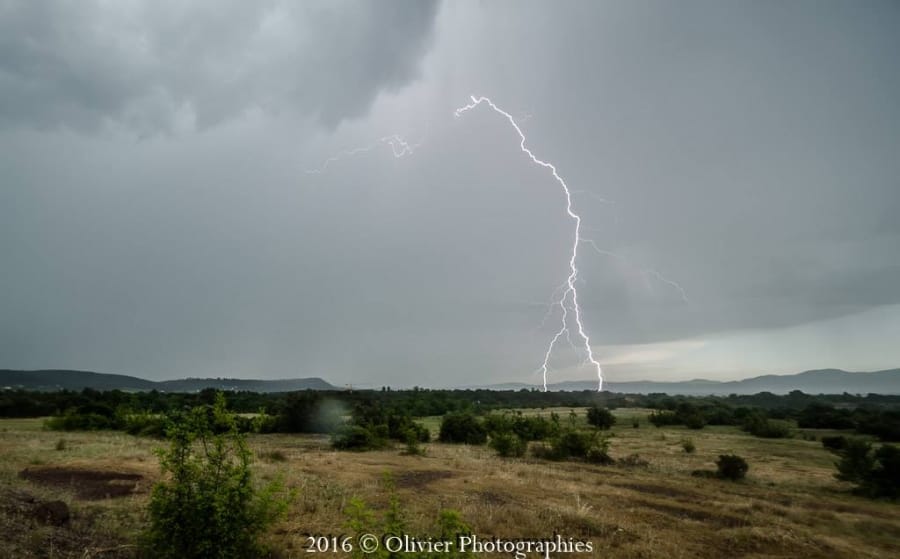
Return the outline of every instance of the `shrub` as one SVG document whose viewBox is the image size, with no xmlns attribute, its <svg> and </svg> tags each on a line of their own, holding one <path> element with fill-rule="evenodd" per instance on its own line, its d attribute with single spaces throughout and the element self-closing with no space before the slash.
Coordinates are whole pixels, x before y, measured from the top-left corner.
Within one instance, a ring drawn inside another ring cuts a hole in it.
<svg viewBox="0 0 900 559">
<path fill-rule="evenodd" d="M 83 413 L 72 410 L 60 415 L 54 416 L 46 420 L 44 424 L 46 428 L 51 430 L 72 431 L 86 431 L 112 429 L 116 427 L 114 421 L 109 417 L 95 413 Z"/>
<path fill-rule="evenodd" d="M 636 417 L 632 419 L 632 427 L 636 429 L 640 427 L 640 420 Z"/>
<path fill-rule="evenodd" d="M 333 434 L 331 442 L 333 448 L 340 450 L 352 450 L 359 451 L 379 449 L 385 447 L 387 443 L 386 437 L 387 433 L 386 427 L 380 430 L 371 430 L 365 427 L 358 425 L 345 425 Z"/>
<path fill-rule="evenodd" d="M 845 436 L 839 436 L 823 436 L 821 440 L 823 447 L 829 450 L 834 451 L 838 451 L 843 449 L 847 446 L 848 440 Z"/>
<path fill-rule="evenodd" d="M 511 421 L 511 428 L 513 432 L 525 441 L 532 441 L 543 440 L 552 436 L 558 432 L 558 424 L 539 416 L 527 416 L 517 415 Z"/>
<path fill-rule="evenodd" d="M 720 455 L 716 463 L 717 467 L 717 477 L 734 481 L 744 478 L 749 468 L 747 462 L 742 458 L 736 455 Z"/>
<path fill-rule="evenodd" d="M 62 451 L 66 450 L 67 446 L 67 443 L 65 439 L 59 439 L 56 444 L 54 448 L 58 451 Z"/>
<path fill-rule="evenodd" d="M 141 412 L 124 415 L 123 420 L 124 430 L 129 434 L 139 436 L 164 437 L 167 420 L 165 416 Z"/>
<path fill-rule="evenodd" d="M 164 479 L 154 486 L 149 503 L 150 525 L 143 539 L 149 555 L 156 558 L 211 558 L 258 557 L 262 552 L 259 536 L 286 510 L 287 500 L 276 496 L 282 488 L 276 482 L 260 490 L 254 486 L 250 467 L 251 455 L 243 435 L 237 432 L 233 416 L 226 411 L 224 396 L 218 393 L 214 405 L 194 408 L 166 429 L 171 448 L 158 451 Z M 223 433 L 215 433 L 221 426 L 228 429 Z"/>
<path fill-rule="evenodd" d="M 588 423 L 600 429 L 607 430 L 611 428 L 616 422 L 615 416 L 606 408 L 602 408 L 595 405 L 587 409 L 587 419 Z"/>
<path fill-rule="evenodd" d="M 885 497 L 894 499 L 900 496 L 900 448 L 887 444 L 883 445 L 873 453 L 871 444 L 865 441 L 850 439 L 840 453 L 841 459 L 836 465 L 838 473 L 834 476 L 843 481 L 851 482 L 857 486 L 855 491 L 860 494 L 872 497 Z"/>
<path fill-rule="evenodd" d="M 893 445 L 884 444 L 874 453 L 875 465 L 869 476 L 868 489 L 872 495 L 894 499 L 900 497 L 900 448 Z"/>
<path fill-rule="evenodd" d="M 743 426 L 744 430 L 757 437 L 764 438 L 787 438 L 791 436 L 790 428 L 786 422 L 768 419 L 760 415 L 753 415 L 748 417 Z"/>
<path fill-rule="evenodd" d="M 609 443 L 607 439 L 600 437 L 597 431 L 580 431 L 573 429 L 565 429 L 550 441 L 549 446 L 545 445 L 536 446 L 532 452 L 536 457 L 555 460 L 578 459 L 599 464 L 610 464 L 614 462 L 608 454 Z"/>
<path fill-rule="evenodd" d="M 493 436 L 500 433 L 513 433 L 524 441 L 532 441 L 543 440 L 552 436 L 558 432 L 559 426 L 557 422 L 551 421 L 539 416 L 525 416 L 520 413 L 511 416 L 505 414 L 490 414 L 485 416 L 482 423 L 488 435 Z"/>
<path fill-rule="evenodd" d="M 498 455 L 502 457 L 519 457 L 524 456 L 527 448 L 527 443 L 514 433 L 510 432 L 500 433 L 491 436 L 490 447 L 497 451 Z"/>
<path fill-rule="evenodd" d="M 681 445 L 684 452 L 690 454 L 694 453 L 696 451 L 696 447 L 692 439 L 685 439 L 681 441 Z"/>
<path fill-rule="evenodd" d="M 837 479 L 862 485 L 871 471 L 874 465 L 874 459 L 871 455 L 872 448 L 870 443 L 859 439 L 848 440 L 840 453 L 841 459 L 836 465 L 838 472 L 835 476 Z"/>
<path fill-rule="evenodd" d="M 461 443 L 475 445 L 485 444 L 487 441 L 487 433 L 484 427 L 472 413 L 452 413 L 444 416 L 440 429 L 439 439 L 441 442 L 454 443 Z"/>
<path fill-rule="evenodd" d="M 664 411 L 650 413 L 648 420 L 657 428 L 670 425 L 676 425 L 681 422 L 674 412 Z"/>
<path fill-rule="evenodd" d="M 702 413 L 698 412 L 694 412 L 687 415 L 682 419 L 686 427 L 696 430 L 702 429 L 706 425 L 706 421 Z"/>
<path fill-rule="evenodd" d="M 251 423 L 250 430 L 255 433 L 273 433 L 277 431 L 278 425 L 278 417 L 267 413 L 264 409 L 261 409 L 256 416 L 251 419 Z"/>
<path fill-rule="evenodd" d="M 421 456 L 425 455 L 425 450 L 419 444 L 421 438 L 417 432 L 417 431 L 411 429 L 405 432 L 404 440 L 406 447 L 403 453 L 407 455 L 417 456 Z"/>
</svg>

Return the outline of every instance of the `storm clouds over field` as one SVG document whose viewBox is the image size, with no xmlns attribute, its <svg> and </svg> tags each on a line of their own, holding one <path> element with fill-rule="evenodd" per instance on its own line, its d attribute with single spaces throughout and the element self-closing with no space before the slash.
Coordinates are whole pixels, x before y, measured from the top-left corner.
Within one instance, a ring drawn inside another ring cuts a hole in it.
<svg viewBox="0 0 900 559">
<path fill-rule="evenodd" d="M 507 381 L 538 382 L 536 371 L 559 317 L 542 321 L 555 288 L 565 280 L 572 229 L 560 190 L 547 172 L 528 163 L 509 124 L 482 107 L 456 119 L 452 112 L 475 95 L 487 95 L 518 119 L 534 153 L 555 164 L 571 188 L 587 235 L 616 258 L 581 245 L 579 295 L 586 327 L 609 380 L 719 378 L 827 367 L 861 370 L 898 366 L 900 326 L 900 86 L 900 10 L 895 2 L 869 2 L 864 12 L 851 2 L 740 3 L 511 3 L 295 3 L 273 0 L 265 2 L 56 2 L 8 1 L 0 5 L 0 368 L 81 368 L 159 378 L 194 376 L 284 377 L 321 376 L 335 383 L 447 386 Z M 306 174 L 339 151 L 364 146 L 393 133 L 421 146 L 401 159 L 384 146 L 330 163 L 325 174 Z M 591 378 L 580 353 L 565 349 L 554 360 L 554 380 Z"/>
</svg>

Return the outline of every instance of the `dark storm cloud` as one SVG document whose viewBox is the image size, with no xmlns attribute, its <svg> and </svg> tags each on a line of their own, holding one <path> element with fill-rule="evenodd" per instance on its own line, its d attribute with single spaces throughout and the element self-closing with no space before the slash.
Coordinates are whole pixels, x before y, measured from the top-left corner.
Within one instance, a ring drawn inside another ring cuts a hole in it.
<svg viewBox="0 0 900 559">
<path fill-rule="evenodd" d="M 144 132 L 175 126 L 181 120 L 204 128 L 257 107 L 276 113 L 293 113 L 316 118 L 328 126 L 365 113 L 378 92 L 397 89 L 417 76 L 420 59 L 429 46 L 438 2 L 291 2 L 280 1 L 120 2 L 20 1 L 0 3 L 0 124 L 19 124 L 48 127 L 63 125 L 88 130 L 110 120 Z"/>
<path fill-rule="evenodd" d="M 573 231 L 559 184 L 522 154 L 510 123 L 482 106 L 454 120 L 452 112 L 472 95 L 487 95 L 519 118 L 533 152 L 556 166 L 573 191 L 586 235 L 617 258 L 580 246 L 579 302 L 597 355 L 611 373 L 651 377 L 747 374 L 824 366 L 896 367 L 900 326 L 900 120 L 899 11 L 895 3 L 659 2 L 486 2 L 420 3 L 158 3 L 1 3 L 0 104 L 0 367 L 75 367 L 148 376 L 322 376 L 334 382 L 430 386 L 532 380 L 560 316 L 544 317 L 553 292 L 566 278 Z M 325 174 L 304 174 L 330 156 L 396 132 L 423 144 L 412 155 L 396 160 L 384 145 L 331 164 Z M 565 342 L 553 362 L 555 379 L 592 376 Z M 184 129 L 135 141 L 132 130 Z M 689 301 L 654 273 L 681 284 Z"/>
<path fill-rule="evenodd" d="M 704 2 L 640 4 L 577 2 L 560 9 L 539 5 L 526 24 L 514 18 L 480 50 L 504 54 L 479 72 L 496 98 L 514 98 L 525 90 L 540 109 L 526 125 L 540 152 L 555 162 L 570 183 L 617 202 L 605 207 L 584 196 L 579 202 L 600 244 L 679 281 L 689 293 L 692 303 L 680 308 L 677 293 L 666 294 L 665 284 L 655 285 L 657 304 L 640 301 L 644 281 L 629 289 L 611 260 L 585 252 L 585 307 L 597 340 L 631 343 L 703 334 L 723 329 L 792 325 L 900 302 L 896 273 L 900 242 L 900 108 L 900 69 L 892 53 L 900 50 L 898 35 L 892 31 L 900 22 L 896 2 L 872 2 L 863 10 L 847 2 L 781 4 Z M 545 35 L 546 41 L 528 42 L 536 31 Z M 540 71 L 518 72 L 525 64 Z"/>
</svg>

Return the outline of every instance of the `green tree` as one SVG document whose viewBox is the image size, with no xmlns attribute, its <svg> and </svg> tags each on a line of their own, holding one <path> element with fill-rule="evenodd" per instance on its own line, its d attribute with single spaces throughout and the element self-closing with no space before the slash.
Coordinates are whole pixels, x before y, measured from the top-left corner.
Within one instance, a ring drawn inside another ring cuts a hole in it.
<svg viewBox="0 0 900 559">
<path fill-rule="evenodd" d="M 452 413 L 444 416 L 440 429 L 439 438 L 440 442 L 458 443 L 462 443 L 474 445 L 479 445 L 487 443 L 487 432 L 485 428 L 472 413 Z"/>
<path fill-rule="evenodd" d="M 855 492 L 872 497 L 885 497 L 893 499 L 900 497 L 900 448 L 893 445 L 884 444 L 872 453 L 872 444 L 851 438 L 843 449 L 839 451 L 841 459 L 836 465 L 838 472 L 835 476 L 841 480 L 850 482 L 856 485 Z"/>
<path fill-rule="evenodd" d="M 607 430 L 611 428 L 616 423 L 616 419 L 609 409 L 594 405 L 587 410 L 587 419 L 588 423 L 600 429 Z"/>
<path fill-rule="evenodd" d="M 836 465 L 838 472 L 835 476 L 839 480 L 853 483 L 859 485 L 863 485 L 870 474 L 874 466 L 874 459 L 871 453 L 871 444 L 866 441 L 858 439 L 849 439 L 840 453 L 841 459 Z"/>
<path fill-rule="evenodd" d="M 527 448 L 527 444 L 523 439 L 513 432 L 501 432 L 491 436 L 490 445 L 501 457 L 519 457 L 524 456 Z"/>
<path fill-rule="evenodd" d="M 282 487 L 276 481 L 259 490 L 254 484 L 250 466 L 252 457 L 244 436 L 237 430 L 234 416 L 227 411 L 224 395 L 217 393 L 213 405 L 196 407 L 171 423 L 166 432 L 171 446 L 158 452 L 164 479 L 154 486 L 149 505 L 150 526 L 145 535 L 145 546 L 152 557 L 162 559 L 233 559 L 257 557 L 264 552 L 258 537 L 287 510 L 288 498 L 282 495 Z"/>
</svg>

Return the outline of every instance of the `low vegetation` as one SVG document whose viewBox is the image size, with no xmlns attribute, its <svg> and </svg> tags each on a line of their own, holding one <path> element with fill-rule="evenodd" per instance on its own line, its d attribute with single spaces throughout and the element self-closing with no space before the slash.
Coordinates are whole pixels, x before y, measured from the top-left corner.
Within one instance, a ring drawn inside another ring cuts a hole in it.
<svg viewBox="0 0 900 559">
<path fill-rule="evenodd" d="M 891 397 L 851 397 L 838 409 L 835 400 L 798 395 L 719 398 L 624 397 L 603 394 L 567 395 L 582 406 L 496 408 L 452 392 L 424 391 L 273 395 L 226 394 L 156 395 L 154 407 L 139 407 L 149 396 L 100 393 L 71 393 L 77 401 L 46 420 L 0 420 L 0 476 L 19 493 L 3 500 L 27 505 L 0 509 L 6 541 L 0 543 L 0 556 L 39 558 L 52 545 L 56 557 L 259 557 L 267 547 L 274 558 L 306 554 L 306 534 L 363 533 L 385 534 L 399 528 L 424 537 L 460 532 L 511 538 L 526 538 L 556 533 L 593 540 L 600 556 L 677 556 L 716 557 L 726 555 L 881 557 L 900 551 L 900 520 L 897 516 L 900 451 L 870 430 L 891 437 Z M 501 396 L 504 401 L 542 403 L 541 395 L 514 392 Z M 58 526 L 42 524 L 48 502 L 60 510 Z M 151 449 L 163 445 L 160 471 Z M 425 416 L 413 410 L 447 410 Z M 634 428 L 647 419 L 655 428 Z M 382 480 L 384 470 L 393 471 L 392 480 Z"/>
<path fill-rule="evenodd" d="M 721 478 L 733 481 L 737 481 L 743 479 L 749 470 L 749 466 L 745 460 L 741 457 L 733 454 L 727 455 L 720 455 L 716 463 L 717 468 L 716 475 Z"/>
<path fill-rule="evenodd" d="M 273 482 L 261 488 L 255 485 L 251 467 L 251 452 L 243 435 L 238 431 L 235 417 L 227 411 L 224 397 L 220 394 L 213 405 L 195 408 L 169 424 L 166 434 L 171 446 L 158 454 L 164 478 L 153 487 L 149 503 L 149 526 L 144 536 L 144 547 L 150 556 L 161 559 L 251 558 L 263 555 L 260 535 L 287 510 L 288 500 L 278 496 L 282 489 L 281 485 Z"/>
<path fill-rule="evenodd" d="M 839 479 L 854 484 L 856 493 L 870 497 L 896 499 L 900 496 L 900 448 L 887 444 L 882 445 L 875 450 L 870 443 L 856 438 L 846 442 L 838 452 L 841 460 L 836 464 L 838 472 L 834 475 Z"/>
<path fill-rule="evenodd" d="M 472 534 L 472 530 L 463 520 L 459 512 L 451 509 L 440 510 L 428 534 L 415 534 L 408 519 L 408 514 L 402 505 L 396 490 L 394 480 L 390 473 L 385 473 L 382 482 L 388 501 L 386 509 L 380 513 L 369 506 L 363 499 L 356 497 L 351 498 L 345 510 L 346 520 L 346 527 L 351 535 L 349 540 L 342 538 L 336 542 L 328 542 L 328 546 L 337 542 L 337 548 L 344 545 L 353 559 L 388 559 L 396 557 L 403 557 L 409 559 L 436 559 L 441 558 L 460 559 L 472 557 L 471 553 L 460 551 L 456 545 L 458 537 Z M 422 542 L 430 540 L 451 542 L 449 548 L 441 551 L 423 550 L 419 551 L 411 550 L 401 553 L 392 552 L 383 544 L 373 551 L 366 552 L 359 545 L 360 537 L 375 536 L 379 542 L 384 542 L 386 537 L 412 537 Z"/>
</svg>

